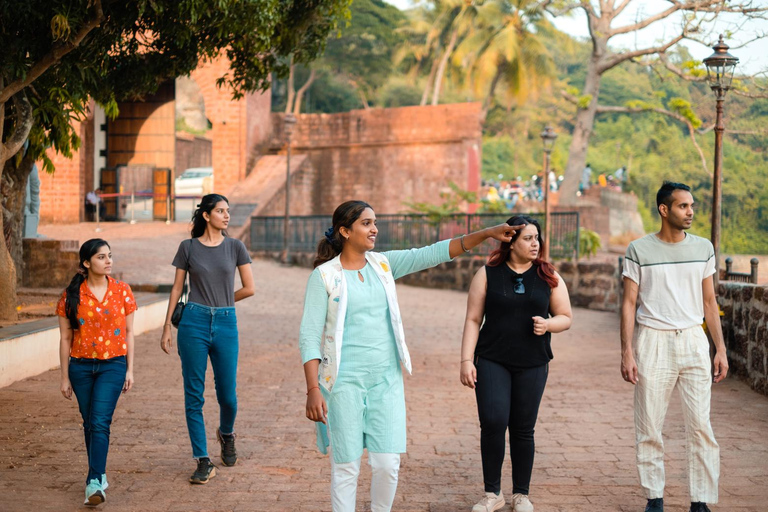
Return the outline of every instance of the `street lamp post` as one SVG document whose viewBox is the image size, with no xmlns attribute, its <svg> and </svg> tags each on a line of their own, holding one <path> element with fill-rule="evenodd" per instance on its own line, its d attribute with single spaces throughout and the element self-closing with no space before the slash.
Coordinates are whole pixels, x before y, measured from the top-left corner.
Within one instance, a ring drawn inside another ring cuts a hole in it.
<svg viewBox="0 0 768 512">
<path fill-rule="evenodd" d="M 544 251 L 542 256 L 545 261 L 549 261 L 550 257 L 550 233 L 551 229 L 550 214 L 550 205 L 549 201 L 550 193 L 549 173 L 550 165 L 550 156 L 556 139 L 558 135 L 548 124 L 540 135 L 543 144 L 544 156 L 544 181 L 545 222 L 544 225 Z"/>
<path fill-rule="evenodd" d="M 296 117 L 292 113 L 288 113 L 284 117 L 283 121 L 287 147 L 286 169 L 285 192 L 285 210 L 284 219 L 283 242 L 283 264 L 290 264 L 289 247 L 290 206 L 290 168 L 291 146 L 291 139 L 294 127 L 297 121 Z"/>
<path fill-rule="evenodd" d="M 711 241 L 714 247 L 715 259 L 715 284 L 719 282 L 719 269 L 722 191 L 721 187 L 722 177 L 722 148 L 724 128 L 723 115 L 723 104 L 726 92 L 730 89 L 734 72 L 739 59 L 727 53 L 729 48 L 724 42 L 721 34 L 718 43 L 713 47 L 714 53 L 703 61 L 707 69 L 709 84 L 716 98 L 715 148 L 713 182 L 712 216 L 711 225 Z"/>
</svg>

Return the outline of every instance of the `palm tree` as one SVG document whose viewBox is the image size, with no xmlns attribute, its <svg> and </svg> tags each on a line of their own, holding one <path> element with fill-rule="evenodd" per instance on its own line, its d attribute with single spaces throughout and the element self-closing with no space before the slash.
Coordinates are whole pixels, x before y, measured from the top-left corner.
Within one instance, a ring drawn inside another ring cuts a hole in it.
<svg viewBox="0 0 768 512">
<path fill-rule="evenodd" d="M 533 0 L 488 0 L 478 7 L 472 31 L 457 47 L 453 55 L 453 65 L 464 70 L 464 86 L 473 92 L 477 98 L 483 98 L 483 114 L 487 112 L 500 88 L 506 105 L 521 104 L 550 85 L 555 73 L 553 60 L 543 41 L 555 30 L 545 17 L 539 3 Z"/>
<path fill-rule="evenodd" d="M 507 103 L 522 102 L 530 95 L 548 85 L 554 74 L 554 64 L 541 38 L 554 30 L 535 0 L 437 0 L 431 4 L 413 11 L 410 25 L 402 30 L 408 34 L 408 42 L 400 48 L 396 56 L 398 63 L 408 58 L 412 59 L 411 73 L 414 78 L 429 65 L 430 69 L 420 104 L 425 106 L 431 94 L 432 105 L 438 103 L 444 77 L 449 68 L 459 86 L 472 92 L 476 97 L 483 98 L 483 112 L 487 112 L 500 85 L 503 89 Z"/>
</svg>

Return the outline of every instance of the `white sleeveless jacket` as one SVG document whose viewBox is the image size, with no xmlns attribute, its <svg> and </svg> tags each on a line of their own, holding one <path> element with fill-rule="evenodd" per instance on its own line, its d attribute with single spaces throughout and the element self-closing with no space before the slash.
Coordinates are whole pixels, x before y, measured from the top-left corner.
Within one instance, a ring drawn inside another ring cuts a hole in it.
<svg viewBox="0 0 768 512">
<path fill-rule="evenodd" d="M 319 270 L 328 294 L 328 302 L 326 318 L 321 347 L 322 357 L 319 369 L 319 384 L 330 393 L 336 379 L 341 358 L 344 330 L 344 325 L 347 308 L 347 287 L 344 273 L 340 261 L 340 255 L 319 266 Z M 412 371 L 411 361 L 405 341 L 402 321 L 396 293 L 395 282 L 388 259 L 382 253 L 367 252 L 365 256 L 367 261 L 372 267 L 384 286 L 386 294 L 392 326 L 395 337 L 398 354 L 401 362 L 410 375 Z"/>
</svg>

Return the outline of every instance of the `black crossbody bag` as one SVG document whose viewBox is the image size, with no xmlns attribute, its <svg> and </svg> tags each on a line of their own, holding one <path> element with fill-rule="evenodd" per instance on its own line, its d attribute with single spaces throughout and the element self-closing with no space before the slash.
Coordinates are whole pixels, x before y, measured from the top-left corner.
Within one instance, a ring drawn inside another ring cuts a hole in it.
<svg viewBox="0 0 768 512">
<path fill-rule="evenodd" d="M 185 307 L 185 304 L 187 300 L 189 273 L 193 240 L 191 241 L 188 253 L 188 266 L 185 275 L 185 282 L 184 282 L 182 295 L 176 305 L 172 314 L 171 322 L 174 327 L 178 328 L 182 318 Z"/>
</svg>

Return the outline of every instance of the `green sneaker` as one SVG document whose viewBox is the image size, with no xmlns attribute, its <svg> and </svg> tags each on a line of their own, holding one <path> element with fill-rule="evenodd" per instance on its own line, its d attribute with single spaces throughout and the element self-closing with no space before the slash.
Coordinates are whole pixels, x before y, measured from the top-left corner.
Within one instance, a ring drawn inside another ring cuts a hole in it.
<svg viewBox="0 0 768 512">
<path fill-rule="evenodd" d="M 206 457 L 198 459 L 197 469 L 190 478 L 190 483 L 195 484 L 207 484 L 210 479 L 216 475 L 216 466 Z"/>
<path fill-rule="evenodd" d="M 96 506 L 106 501 L 106 497 L 101 483 L 98 479 L 92 479 L 86 487 L 85 494 L 85 498 L 84 505 Z"/>
<path fill-rule="evenodd" d="M 101 480 L 102 488 L 103 491 L 106 491 L 109 486 L 107 479 L 106 474 L 102 474 Z"/>
</svg>

